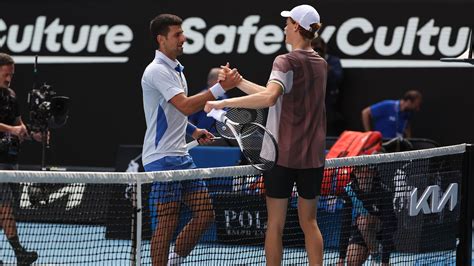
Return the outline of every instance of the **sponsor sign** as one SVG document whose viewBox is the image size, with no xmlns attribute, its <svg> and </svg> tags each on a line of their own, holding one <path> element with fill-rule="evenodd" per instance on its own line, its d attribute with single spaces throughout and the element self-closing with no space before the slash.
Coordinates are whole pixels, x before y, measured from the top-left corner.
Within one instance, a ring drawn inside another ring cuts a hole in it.
<svg viewBox="0 0 474 266">
<path fill-rule="evenodd" d="M 447 57 L 458 56 L 468 48 L 470 28 L 466 25 L 457 27 L 449 26 L 440 27 L 436 22 L 435 18 L 422 19 L 418 17 L 409 17 L 404 25 L 391 26 L 383 25 L 377 25 L 373 20 L 363 17 L 350 17 L 338 25 L 328 25 L 321 30 L 320 35 L 327 42 L 335 42 L 338 49 L 345 56 L 341 56 L 345 67 L 377 67 L 410 66 L 423 67 L 444 65 L 436 61 L 417 64 L 412 60 L 403 61 L 384 58 L 394 56 L 403 57 L 417 55 L 432 56 L 437 53 Z M 203 51 L 212 54 L 244 54 L 252 50 L 262 55 L 274 54 L 282 49 L 291 50 L 289 46 L 284 45 L 285 36 L 282 27 L 274 24 L 264 25 L 260 23 L 261 15 L 253 14 L 244 18 L 240 25 L 229 25 L 223 24 L 209 25 L 203 17 L 191 17 L 184 20 L 183 27 L 189 42 L 184 48 L 185 54 L 195 54 Z M 363 58 L 368 55 L 372 50 L 379 59 Z M 351 36 L 357 33 L 361 35 L 359 41 Z M 350 57 L 363 57 L 355 60 L 343 58 Z"/>
<path fill-rule="evenodd" d="M 30 63 L 34 61 L 28 56 L 21 56 L 22 53 L 28 54 L 35 53 L 48 54 L 52 54 L 60 52 L 67 54 L 67 56 L 47 56 L 40 59 L 45 63 L 127 63 L 128 57 L 120 56 L 116 56 L 124 53 L 131 47 L 133 39 L 133 30 L 128 26 L 123 24 L 113 25 L 66 25 L 62 23 L 60 17 L 49 18 L 46 16 L 38 16 L 32 24 L 8 24 L 4 19 L 0 18 L 0 47 L 7 50 L 11 53 L 17 55 L 16 58 L 17 63 Z M 96 56 L 100 46 L 104 46 L 107 52 L 110 56 Z M 84 57 L 77 57 L 73 55 L 83 52 L 91 55 Z"/>
<path fill-rule="evenodd" d="M 266 84 L 274 57 L 291 49 L 285 44 L 284 19 L 279 15 L 281 11 L 303 2 L 276 1 L 271 4 L 245 0 L 232 9 L 232 16 L 224 12 L 216 14 L 212 8 L 218 1 L 190 2 L 182 9 L 182 3 L 174 1 L 147 2 L 140 5 L 123 1 L 105 2 L 89 1 L 73 3 L 52 0 L 47 4 L 26 0 L 2 2 L 2 10 L 9 10 L 0 14 L 0 51 L 12 54 L 17 63 L 12 89 L 16 91 L 21 103 L 24 121 L 29 122 L 26 100 L 28 92 L 36 81 L 49 83 L 59 94 L 71 97 L 70 117 L 67 124 L 52 136 L 52 149 L 57 156 L 46 159 L 48 164 L 61 165 L 113 166 L 115 152 L 120 144 L 142 144 L 145 129 L 140 82 L 144 68 L 153 60 L 154 50 L 148 31 L 150 19 L 160 13 L 175 13 L 183 18 L 183 28 L 188 40 L 184 47 L 184 55 L 178 59 L 185 67 L 185 73 L 191 94 L 201 91 L 210 68 L 230 62 L 233 67 L 237 67 L 244 77 L 259 84 Z M 469 86 L 472 82 L 472 64 L 439 62 L 441 57 L 456 57 L 468 48 L 469 10 L 461 1 L 446 1 L 433 3 L 426 10 L 426 4 L 417 1 L 382 3 L 366 0 L 356 2 L 305 2 L 316 6 L 321 15 L 323 24 L 320 34 L 328 43 L 329 52 L 341 58 L 344 69 L 344 79 L 339 89 L 341 113 L 345 121 L 344 129 L 361 130 L 360 112 L 364 107 L 385 99 L 398 99 L 407 89 L 420 89 L 425 99 L 421 110 L 414 118 L 412 126 L 414 136 L 436 140 L 443 145 L 473 141 L 474 125 L 465 121 L 471 109 L 468 102 L 458 100 L 474 98 L 473 91 Z M 26 143 L 22 148 L 21 164 L 40 164 L 39 151 Z M 34 55 L 38 55 L 38 75 L 33 73 Z M 443 118 L 444 126 L 432 131 L 432 125 L 439 125 L 439 117 Z M 89 135 L 84 128 L 94 128 L 94 135 Z M 229 96 L 240 95 L 240 91 L 234 89 Z M 132 130 L 122 130 L 124 121 Z M 464 127 L 453 134 L 452 128 Z M 110 12 L 110 4 L 114 5 L 114 12 Z"/>
<path fill-rule="evenodd" d="M 42 184 L 22 183 L 17 191 L 19 200 L 15 201 L 15 212 L 16 216 L 19 221 L 28 221 L 54 223 L 95 224 L 103 224 L 107 215 L 108 207 L 108 191 L 111 185 L 91 184 Z"/>
<path fill-rule="evenodd" d="M 255 245 L 263 245 L 267 223 L 267 213 L 264 195 L 249 195 L 241 193 L 224 193 L 215 195 L 213 200 L 215 209 L 217 234 L 217 241 L 224 244 Z M 284 230 L 283 241 L 284 245 L 290 245 L 294 247 L 304 246 L 304 236 L 299 226 L 297 212 L 296 208 L 289 206 Z"/>
<path fill-rule="evenodd" d="M 458 183 L 453 183 L 449 185 L 447 190 L 443 193 L 438 185 L 428 186 L 424 191 L 422 195 L 418 199 L 418 189 L 416 188 L 413 189 L 410 194 L 410 204 L 409 215 L 414 216 L 418 215 L 421 210 L 423 214 L 440 213 L 445 207 L 449 200 L 450 204 L 448 206 L 449 211 L 453 211 L 458 202 Z"/>
</svg>

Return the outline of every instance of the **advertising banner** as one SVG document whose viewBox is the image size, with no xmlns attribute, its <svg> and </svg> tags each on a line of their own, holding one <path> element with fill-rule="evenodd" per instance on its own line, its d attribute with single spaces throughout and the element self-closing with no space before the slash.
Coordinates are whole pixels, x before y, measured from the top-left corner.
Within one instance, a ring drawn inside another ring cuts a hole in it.
<svg viewBox="0 0 474 266">
<path fill-rule="evenodd" d="M 424 1 L 291 1 L 273 1 L 270 5 L 266 2 L 240 1 L 230 8 L 217 1 L 193 2 L 160 1 L 137 3 L 129 1 L 82 1 L 73 3 L 53 0 L 49 1 L 2 1 L 2 12 L 0 16 L 0 51 L 11 54 L 18 63 L 12 88 L 18 93 L 25 122 L 29 121 L 26 99 L 34 84 L 49 83 L 58 94 L 70 97 L 71 101 L 68 120 L 65 126 L 52 130 L 51 149 L 48 153 L 48 162 L 52 164 L 100 166 L 114 165 L 115 152 L 120 144 L 142 144 L 145 128 L 140 81 L 144 69 L 154 56 L 153 42 L 149 34 L 149 21 L 159 13 L 173 13 L 183 18 L 183 29 L 187 39 L 180 61 L 185 67 L 185 72 L 191 95 L 204 89 L 209 69 L 229 62 L 247 79 L 263 85 L 267 82 L 274 57 L 290 50 L 285 44 L 284 21 L 279 13 L 301 3 L 313 4 L 319 12 L 323 26 L 319 34 L 328 44 L 328 52 L 340 58 L 344 72 L 340 90 L 339 105 L 343 129 L 361 130 L 360 112 L 364 107 L 386 99 L 399 99 L 408 89 L 419 89 L 424 95 L 422 108 L 412 121 L 413 136 L 435 140 L 443 145 L 473 141 L 474 127 L 470 121 L 474 116 L 470 103 L 462 99 L 473 99 L 474 69 L 470 64 L 439 62 L 441 57 L 455 57 L 467 50 L 473 4 L 466 1 L 431 1 L 428 8 Z M 31 164 L 40 162 L 38 145 L 25 143 L 20 161 Z M 37 73 L 32 73 L 36 54 L 38 58 Z M 230 96 L 243 95 L 236 88 Z"/>
</svg>

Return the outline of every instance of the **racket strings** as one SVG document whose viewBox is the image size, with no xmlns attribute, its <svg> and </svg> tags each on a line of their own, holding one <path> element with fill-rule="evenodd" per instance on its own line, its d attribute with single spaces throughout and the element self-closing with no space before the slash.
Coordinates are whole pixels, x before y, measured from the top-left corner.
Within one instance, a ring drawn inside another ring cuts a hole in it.
<svg viewBox="0 0 474 266">
<path fill-rule="evenodd" d="M 220 135 L 225 138 L 230 139 L 235 139 L 234 133 L 232 131 L 229 126 L 224 123 L 220 122 L 221 121 L 216 121 L 216 129 L 219 135 Z M 239 129 L 240 131 L 241 126 L 236 126 L 234 127 L 238 133 Z"/>
<path fill-rule="evenodd" d="M 278 147 L 273 135 L 262 126 L 264 122 L 264 110 L 258 109 L 228 108 L 230 109 L 225 109 L 226 113 L 225 117 L 229 119 L 224 122 L 216 121 L 215 126 L 218 134 L 227 139 L 237 141 L 245 158 L 256 168 L 263 171 L 271 169 L 276 163 L 278 156 Z"/>
<path fill-rule="evenodd" d="M 262 109 L 252 109 L 233 108 L 226 109 L 226 117 L 230 120 L 239 124 L 234 126 L 236 132 L 242 132 L 242 125 L 250 123 L 255 123 L 262 124 L 264 121 L 264 114 Z M 235 139 L 235 136 L 230 128 L 224 123 L 216 120 L 215 126 L 218 134 L 225 138 L 230 139 Z M 253 131 L 251 130 L 256 130 L 256 126 L 253 125 L 246 129 L 247 133 L 242 135 L 245 136 Z"/>
<path fill-rule="evenodd" d="M 237 123 L 241 124 L 245 124 L 255 122 L 253 123 L 263 124 L 264 120 L 264 114 L 262 109 L 255 109 L 233 108 L 229 108 L 231 109 L 226 109 L 226 117 L 231 120 Z"/>
<path fill-rule="evenodd" d="M 252 124 L 248 124 L 241 128 L 241 139 L 242 151 L 249 162 L 255 165 L 260 165 L 259 167 L 265 170 L 272 168 L 276 161 L 278 152 L 276 146 L 273 141 L 273 137 L 262 127 Z"/>
</svg>

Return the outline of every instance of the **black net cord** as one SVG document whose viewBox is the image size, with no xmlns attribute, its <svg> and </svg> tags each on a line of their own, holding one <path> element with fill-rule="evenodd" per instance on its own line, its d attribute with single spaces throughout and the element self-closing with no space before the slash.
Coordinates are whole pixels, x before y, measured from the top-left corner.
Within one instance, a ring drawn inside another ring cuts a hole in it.
<svg viewBox="0 0 474 266">
<path fill-rule="evenodd" d="M 474 191 L 474 150 L 472 144 L 466 146 L 466 151 L 463 158 L 463 172 L 461 190 L 461 211 L 459 227 L 459 244 L 457 248 L 456 265 L 460 266 L 463 265 L 472 265 L 472 223 L 474 210 L 473 197 L 468 195 Z"/>
</svg>

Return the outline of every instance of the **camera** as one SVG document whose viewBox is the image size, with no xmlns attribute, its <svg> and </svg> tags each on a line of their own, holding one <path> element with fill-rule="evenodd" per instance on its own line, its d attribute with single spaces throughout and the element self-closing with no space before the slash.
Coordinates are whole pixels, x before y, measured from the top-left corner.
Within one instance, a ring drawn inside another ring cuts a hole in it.
<svg viewBox="0 0 474 266">
<path fill-rule="evenodd" d="M 30 112 L 30 130 L 34 132 L 45 132 L 50 128 L 58 128 L 64 125 L 67 121 L 69 108 L 69 98 L 64 96 L 58 96 L 51 86 L 45 83 L 40 86 L 32 90 L 28 95 L 28 101 Z"/>
</svg>

